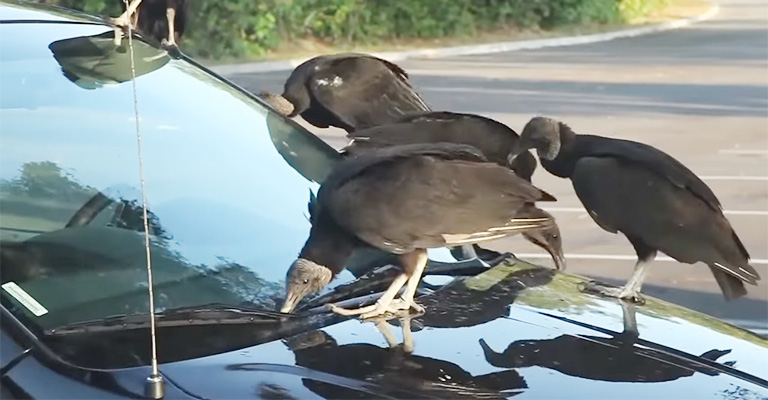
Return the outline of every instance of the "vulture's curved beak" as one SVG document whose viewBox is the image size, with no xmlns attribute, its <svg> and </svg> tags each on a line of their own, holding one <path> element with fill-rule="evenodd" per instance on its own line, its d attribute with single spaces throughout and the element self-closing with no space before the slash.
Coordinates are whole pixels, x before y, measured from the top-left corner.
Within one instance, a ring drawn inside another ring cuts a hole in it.
<svg viewBox="0 0 768 400">
<path fill-rule="evenodd" d="M 516 158 L 522 153 L 527 150 L 521 147 L 519 141 L 518 142 L 514 144 L 508 155 L 507 159 L 507 163 L 510 167 L 511 166 Z"/>
<path fill-rule="evenodd" d="M 298 295 L 294 293 L 288 293 L 288 294 L 285 301 L 283 306 L 281 307 L 280 312 L 285 313 L 290 313 L 293 311 L 300 299 Z"/>
<path fill-rule="evenodd" d="M 567 265 L 566 260 L 563 254 L 562 253 L 558 253 L 548 248 L 547 249 L 547 250 L 550 254 L 551 255 L 554 262 L 555 266 L 558 271 L 563 271 L 566 269 Z"/>
</svg>

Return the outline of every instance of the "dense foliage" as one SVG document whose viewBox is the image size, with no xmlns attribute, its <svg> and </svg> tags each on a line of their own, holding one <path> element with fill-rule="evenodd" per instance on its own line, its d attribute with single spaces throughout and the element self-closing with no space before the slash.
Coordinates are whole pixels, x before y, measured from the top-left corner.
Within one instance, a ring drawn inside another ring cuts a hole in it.
<svg viewBox="0 0 768 400">
<path fill-rule="evenodd" d="M 308 38 L 331 42 L 373 43 L 389 39 L 442 37 L 474 34 L 478 31 L 508 27 L 551 29 L 558 26 L 588 23 L 598 24 L 620 22 L 645 14 L 663 6 L 666 0 L 374 0 L 192 0 L 190 28 L 183 44 L 185 52 L 204 57 L 236 56 L 262 54 L 286 41 Z M 94 13 L 119 15 L 119 0 L 41 0 Z"/>
</svg>

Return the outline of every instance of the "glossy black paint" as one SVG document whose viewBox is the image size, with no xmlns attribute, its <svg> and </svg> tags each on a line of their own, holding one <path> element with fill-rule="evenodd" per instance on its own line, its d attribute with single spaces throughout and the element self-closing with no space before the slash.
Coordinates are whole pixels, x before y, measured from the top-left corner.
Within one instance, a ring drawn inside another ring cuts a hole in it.
<svg viewBox="0 0 768 400">
<path fill-rule="evenodd" d="M 411 321 L 415 348 L 409 355 L 402 346 L 390 348 L 377 326 L 324 313 L 309 313 L 270 322 L 168 327 L 159 330 L 161 372 L 167 379 L 166 398 L 511 398 L 690 398 L 705 399 L 768 398 L 768 341 L 751 333 L 690 310 L 650 298 L 644 306 L 629 307 L 614 300 L 585 295 L 576 289 L 583 279 L 520 262 L 502 263 L 488 271 L 455 281 L 419 298 L 428 313 Z M 59 336 L 23 328 L 36 325 L 13 310 L 14 304 L 4 299 L 0 337 L 3 393 L 34 398 L 140 398 L 147 375 L 148 333 L 146 327 Z M 323 181 L 328 156 L 292 133 L 276 114 L 267 114 L 271 140 L 284 160 L 307 180 Z M 0 5 L 0 20 L 34 21 L 49 31 L 57 26 L 43 21 L 56 21 L 69 33 L 68 21 L 81 21 L 77 15 L 25 7 Z M 398 334 L 403 321 L 393 320 L 379 327 Z M 208 74 L 203 70 L 191 67 L 189 73 Z M 169 67 L 163 65 L 149 75 Z"/>
</svg>

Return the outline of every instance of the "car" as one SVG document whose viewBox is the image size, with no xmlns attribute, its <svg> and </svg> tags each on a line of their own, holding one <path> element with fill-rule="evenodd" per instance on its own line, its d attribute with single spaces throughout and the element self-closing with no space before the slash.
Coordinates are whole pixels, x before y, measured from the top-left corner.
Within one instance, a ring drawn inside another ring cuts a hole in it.
<svg viewBox="0 0 768 400">
<path fill-rule="evenodd" d="M 371 302 L 393 276 L 392 256 L 376 251 L 360 251 L 327 289 L 288 316 L 277 312 L 283 297 L 285 273 L 309 234 L 309 204 L 340 154 L 300 125 L 271 111 L 261 100 L 181 54 L 155 48 L 139 37 L 114 45 L 112 28 L 100 18 L 47 5 L 14 0 L 0 1 L 0 264 L 1 292 L 0 367 L 3 398 L 238 398 L 290 399 L 299 398 L 638 398 L 755 399 L 768 397 L 768 339 L 697 312 L 650 297 L 641 306 L 582 293 L 578 287 L 587 280 L 507 256 L 486 264 L 455 260 L 448 249 L 434 249 L 418 300 L 427 313 L 371 323 L 333 314 L 322 305 L 330 301 L 351 305 Z M 156 346 L 163 391 L 146 392 L 153 362 L 141 181 L 145 184 L 156 322 Z"/>
</svg>

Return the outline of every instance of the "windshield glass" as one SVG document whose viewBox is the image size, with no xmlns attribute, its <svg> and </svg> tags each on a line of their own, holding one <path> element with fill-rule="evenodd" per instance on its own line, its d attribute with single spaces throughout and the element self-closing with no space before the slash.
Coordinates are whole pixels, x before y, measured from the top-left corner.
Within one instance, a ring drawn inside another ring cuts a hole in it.
<svg viewBox="0 0 768 400">
<path fill-rule="evenodd" d="M 0 216 L 0 247 L 3 302 L 32 320 L 42 329 L 119 314 L 147 313 L 148 304 L 137 143 L 129 52 L 112 44 L 112 31 L 105 26 L 76 24 L 0 24 Z M 152 247 L 156 307 L 160 310 L 218 302 L 275 311 L 282 297 L 285 272 L 309 235 L 308 204 L 338 153 L 296 124 L 272 113 L 254 99 L 182 60 L 170 59 L 166 53 L 135 40 L 137 83 Z"/>
</svg>

